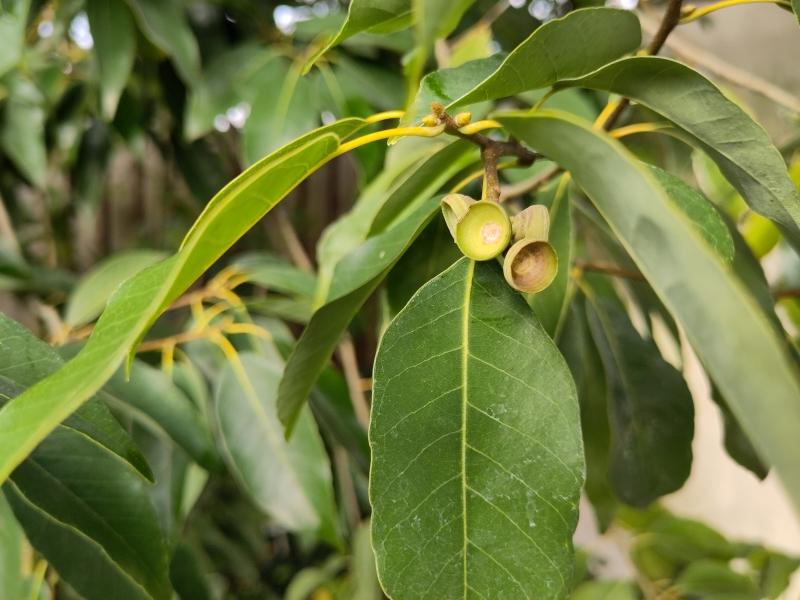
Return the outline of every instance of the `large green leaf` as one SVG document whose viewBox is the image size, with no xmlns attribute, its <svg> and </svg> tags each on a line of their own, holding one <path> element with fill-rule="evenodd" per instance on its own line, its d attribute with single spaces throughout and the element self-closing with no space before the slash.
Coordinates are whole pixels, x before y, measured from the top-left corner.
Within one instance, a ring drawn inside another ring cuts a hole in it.
<svg viewBox="0 0 800 600">
<path fill-rule="evenodd" d="M 200 76 L 200 54 L 197 41 L 184 13 L 184 3 L 179 0 L 126 0 L 137 19 L 140 28 L 149 41 L 169 55 L 182 79 L 189 85 L 193 84 Z"/>
<path fill-rule="evenodd" d="M 0 37 L 3 41 L 3 50 L 0 54 L 0 77 L 12 69 L 17 63 L 22 55 L 25 39 L 25 31 L 30 4 L 30 0 L 19 0 L 6 7 L 5 3 L 3 10 L 0 14 Z"/>
<path fill-rule="evenodd" d="M 228 364 L 220 377 L 215 396 L 215 412 L 223 445 L 230 467 L 245 489 L 260 507 L 279 524 L 293 531 L 317 532 L 322 538 L 334 543 L 338 540 L 330 467 L 324 447 L 309 409 L 304 409 L 298 419 L 295 433 L 289 441 L 285 440 L 276 409 L 277 390 L 281 375 L 281 367 L 263 356 L 248 353 L 241 355 L 241 370 L 234 364 Z"/>
<path fill-rule="evenodd" d="M 449 108 L 510 96 L 528 90 L 547 87 L 560 80 L 582 76 L 595 70 L 611 61 L 637 49 L 641 42 L 641 33 L 638 19 L 631 11 L 600 7 L 575 10 L 560 18 L 549 21 L 538 28 L 507 57 L 497 70 L 475 87 L 450 103 Z"/>
<path fill-rule="evenodd" d="M 407 27 L 411 23 L 412 0 L 352 0 L 349 5 L 347 18 L 337 33 L 324 42 L 314 54 L 310 57 L 305 66 L 304 71 L 306 74 L 318 59 L 332 48 L 358 33 L 368 31 L 376 33 L 387 33 Z"/>
<path fill-rule="evenodd" d="M 108 120 L 113 119 L 121 95 L 132 69 L 136 52 L 136 31 L 131 13 L 125 5 L 117 0 L 87 0 L 86 10 L 94 43 L 94 49 L 99 65 L 99 79 L 101 95 L 101 106 L 104 117 Z"/>
<path fill-rule="evenodd" d="M 376 357 L 370 440 L 373 453 L 369 496 L 373 507 L 372 535 L 381 581 L 388 595 L 399 598 L 563 598 L 571 587 L 572 543 L 584 470 L 577 400 L 570 373 L 559 352 L 520 296 L 507 285 L 496 262 L 476 263 L 463 258 L 420 290 L 387 328 Z"/>
<path fill-rule="evenodd" d="M 681 488 L 691 471 L 694 414 L 692 398 L 686 383 L 680 373 L 662 358 L 654 342 L 639 335 L 609 283 L 600 277 L 587 278 L 583 286 L 587 296 L 588 321 L 594 339 L 603 361 L 608 389 L 608 416 L 610 424 L 611 451 L 609 477 L 617 496 L 629 505 L 646 506 L 661 496 Z"/>
<path fill-rule="evenodd" d="M 12 475 L 13 490 L 9 499 L 31 542 L 74 588 L 90 600 L 108 598 L 146 598 L 145 591 L 154 599 L 167 599 L 171 597 L 166 543 L 144 482 L 113 454 L 74 430 L 59 426 Z M 80 552 L 72 554 L 73 545 L 82 545 L 66 539 L 82 537 L 87 551 L 93 557 L 85 562 Z M 97 567 L 93 572 L 86 568 L 91 565 Z"/>
<path fill-rule="evenodd" d="M 468 144 L 457 142 L 439 151 L 404 179 L 384 198 L 374 197 L 377 207 L 371 201 L 365 210 L 353 210 L 353 217 L 328 238 L 328 277 L 323 270 L 320 274 L 320 289 L 326 302 L 314 314 L 288 359 L 278 397 L 278 414 L 288 431 L 311 390 L 315 381 L 330 359 L 338 342 L 349 323 L 402 255 L 421 232 L 436 210 L 436 200 L 430 197 L 446 182 L 474 159 L 474 149 Z"/>
<path fill-rule="evenodd" d="M 688 135 L 691 142 L 701 147 L 717 164 L 722 172 L 755 211 L 777 222 L 789 238 L 796 244 L 800 244 L 800 193 L 788 175 L 784 160 L 762 127 L 751 119 L 736 103 L 728 99 L 714 84 L 692 69 L 673 60 L 656 57 L 633 57 L 615 62 L 586 77 L 559 84 L 606 90 L 631 98 L 667 118 Z"/>
<path fill-rule="evenodd" d="M 138 249 L 113 255 L 103 260 L 82 278 L 71 294 L 67 303 L 64 316 L 65 323 L 72 327 L 80 326 L 90 322 L 101 314 L 109 298 L 119 285 L 141 270 L 156 263 L 166 257 L 166 253 L 161 251 L 142 249 Z"/>
<path fill-rule="evenodd" d="M 0 313 L 0 384 L 6 396 L 14 397 L 23 389 L 33 385 L 62 367 L 63 361 L 56 351 L 47 344 L 34 336 L 21 325 Z M 152 480 L 153 476 L 149 466 L 131 438 L 114 417 L 101 399 L 105 393 L 103 393 L 84 404 L 64 421 L 64 425 L 86 435 L 128 463 L 146 479 Z M 5 399 L 0 396 L 0 405 L 5 404 Z"/>
<path fill-rule="evenodd" d="M 372 294 L 400 257 L 422 231 L 438 209 L 439 198 L 435 197 L 419 207 L 405 219 L 383 233 L 373 237 L 350 253 L 337 266 L 329 299 L 314 315 L 289 356 L 280 386 L 277 405 L 279 418 L 290 432 L 318 377 L 330 359 L 343 333 L 358 311 Z"/>
<path fill-rule="evenodd" d="M 790 357 L 785 344 L 754 298 L 713 250 L 704 241 L 684 213 L 678 210 L 652 175 L 622 145 L 578 119 L 565 113 L 543 111 L 537 114 L 513 113 L 497 117 L 511 132 L 570 171 L 577 184 L 587 193 L 671 313 L 683 326 L 688 339 L 722 392 L 759 453 L 775 468 L 796 505 L 800 510 L 800 447 L 796 442 L 800 424 L 800 385 L 796 366 Z M 747 349 L 747 361 L 743 368 L 741 349 Z"/>
<path fill-rule="evenodd" d="M 57 424 L 68 416 L 105 383 L 163 310 L 182 293 L 242 235 L 310 173 L 331 158 L 339 147 L 340 136 L 349 135 L 364 123 L 358 119 L 348 119 L 333 124 L 306 135 L 261 160 L 232 181 L 211 200 L 186 236 L 178 253 L 172 257 L 137 274 L 116 291 L 81 352 L 61 369 L 32 387 L 0 409 L 0 482 L 5 480 L 9 474 Z"/>
<path fill-rule="evenodd" d="M 601 357 L 592 338 L 586 318 L 586 301 L 584 295 L 578 295 L 572 303 L 559 340 L 559 347 L 570 368 L 576 385 L 580 406 L 586 465 L 586 475 L 585 492 L 594 509 L 600 530 L 605 531 L 610 525 L 616 512 L 619 502 L 610 486 L 609 477 L 611 437 L 609 424 L 606 380 Z"/>
</svg>

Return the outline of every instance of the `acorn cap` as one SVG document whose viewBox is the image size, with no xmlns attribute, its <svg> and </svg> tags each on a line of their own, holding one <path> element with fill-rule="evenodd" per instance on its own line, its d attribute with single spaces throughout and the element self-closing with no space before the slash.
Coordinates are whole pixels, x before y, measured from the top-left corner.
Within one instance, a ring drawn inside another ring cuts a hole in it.
<svg viewBox="0 0 800 600">
<path fill-rule="evenodd" d="M 547 241 L 549 236 L 550 222 L 549 210 L 544 205 L 533 205 L 528 207 L 513 217 L 511 221 L 515 241 L 526 239 L 534 241 Z"/>
<path fill-rule="evenodd" d="M 553 247 L 547 241 L 539 240 L 523 239 L 513 244 L 506 254 L 503 265 L 504 276 L 510 286 L 519 291 L 534 294 L 544 290 L 551 284 L 557 275 L 558 267 L 558 257 Z"/>
<path fill-rule="evenodd" d="M 505 211 L 498 203 L 487 201 L 478 201 L 470 205 L 463 217 L 458 220 L 455 229 L 455 239 L 458 246 L 464 255 L 474 260 L 481 261 L 492 259 L 500 254 L 507 247 L 511 237 L 511 223 Z"/>
</svg>

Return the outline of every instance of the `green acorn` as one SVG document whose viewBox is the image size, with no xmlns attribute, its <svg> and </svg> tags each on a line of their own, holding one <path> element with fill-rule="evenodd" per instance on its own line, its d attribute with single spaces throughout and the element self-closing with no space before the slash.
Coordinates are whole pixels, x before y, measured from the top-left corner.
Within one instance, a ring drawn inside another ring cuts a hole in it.
<svg viewBox="0 0 800 600">
<path fill-rule="evenodd" d="M 498 203 L 487 201 L 477 201 L 460 194 L 448 194 L 442 201 L 442 211 L 449 229 L 462 253 L 473 260 L 482 261 L 491 259 L 497 256 L 507 247 L 511 237 L 511 223 L 505 211 Z"/>
<path fill-rule="evenodd" d="M 503 268 L 505 279 L 512 288 L 525 293 L 535 294 L 547 288 L 556 277 L 558 269 L 558 258 L 554 248 L 548 241 L 550 222 L 548 209 L 541 205 L 534 205 L 525 209 L 512 219 L 512 225 L 515 242 L 508 251 L 504 259 Z"/>
</svg>

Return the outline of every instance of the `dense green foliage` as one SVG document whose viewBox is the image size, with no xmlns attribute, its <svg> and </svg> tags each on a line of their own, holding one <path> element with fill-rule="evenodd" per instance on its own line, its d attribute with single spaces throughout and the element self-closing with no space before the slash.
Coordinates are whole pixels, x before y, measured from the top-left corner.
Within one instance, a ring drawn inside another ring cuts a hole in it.
<svg viewBox="0 0 800 600">
<path fill-rule="evenodd" d="M 781 597 L 800 560 L 749 541 L 732 541 L 701 522 L 672 515 L 658 501 L 683 487 L 692 469 L 697 385 L 687 375 L 689 366 L 707 376 L 725 427 L 725 450 L 757 478 L 777 477 L 800 515 L 800 293 L 800 159 L 797 130 L 777 147 L 747 107 L 695 68 L 658 55 L 671 32 L 699 11 L 668 0 L 657 33 L 643 36 L 637 11 L 578 2 L 459 0 L 325 0 L 284 4 L 238 0 L 0 0 L 0 598 L 164 599 L 273 598 L 328 600 L 685 598 L 754 600 Z M 610 580 L 574 538 L 582 493 L 590 528 L 628 531 L 631 577 Z"/>
</svg>

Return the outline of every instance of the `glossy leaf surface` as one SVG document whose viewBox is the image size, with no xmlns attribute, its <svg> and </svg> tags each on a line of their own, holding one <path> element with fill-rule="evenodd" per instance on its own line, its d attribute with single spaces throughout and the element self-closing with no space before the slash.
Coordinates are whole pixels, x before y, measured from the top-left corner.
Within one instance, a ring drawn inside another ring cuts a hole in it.
<svg viewBox="0 0 800 600">
<path fill-rule="evenodd" d="M 562 357 L 521 298 L 506 285 L 499 265 L 462 259 L 421 289 L 386 330 L 376 360 L 370 441 L 373 452 L 370 493 L 373 510 L 372 536 L 382 583 L 389 596 L 424 598 L 562 598 L 569 590 L 572 565 L 571 538 L 576 522 L 577 503 L 583 479 L 583 456 L 575 387 Z"/>
<path fill-rule="evenodd" d="M 800 459 L 800 447 L 796 442 L 796 433 L 800 428 L 800 387 L 797 370 L 785 345 L 755 299 L 711 248 L 702 239 L 686 216 L 675 207 L 650 173 L 620 144 L 566 113 L 543 111 L 532 115 L 520 113 L 496 117 L 514 134 L 570 171 L 577 184 L 587 193 L 671 313 L 683 326 L 689 340 L 745 428 L 758 452 L 776 469 L 796 506 L 800 509 L 800 472 L 795 468 Z M 741 356 L 736 348 L 748 348 L 749 369 L 741 369 Z"/>
<path fill-rule="evenodd" d="M 562 84 L 606 90 L 629 97 L 667 118 L 680 128 L 716 162 L 722 172 L 755 211 L 777 222 L 789 238 L 796 244 L 800 244 L 800 193 L 788 175 L 784 160 L 763 128 L 735 103 L 727 98 L 714 84 L 692 69 L 673 60 L 656 57 L 634 57 L 615 62 L 584 78 Z"/>
<path fill-rule="evenodd" d="M 638 19 L 631 11 L 600 7 L 575 10 L 560 18 L 551 20 L 537 28 L 529 37 L 513 50 L 499 67 L 482 82 L 450 103 L 449 108 L 513 95 L 525 91 L 549 86 L 560 80 L 574 78 L 589 73 L 613 60 L 637 49 L 641 42 L 641 33 Z"/>
<path fill-rule="evenodd" d="M 0 482 L 4 479 L 46 435 L 106 382 L 164 309 L 182 293 L 242 235 L 311 172 L 330 159 L 338 147 L 340 137 L 354 132 L 363 122 L 357 118 L 338 122 L 311 133 L 264 158 L 231 182 L 210 201 L 185 238 L 179 252 L 170 258 L 139 273 L 117 290 L 81 352 L 61 369 L 27 390 L 0 410 Z"/>
</svg>

